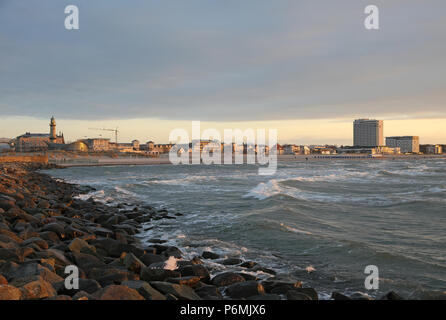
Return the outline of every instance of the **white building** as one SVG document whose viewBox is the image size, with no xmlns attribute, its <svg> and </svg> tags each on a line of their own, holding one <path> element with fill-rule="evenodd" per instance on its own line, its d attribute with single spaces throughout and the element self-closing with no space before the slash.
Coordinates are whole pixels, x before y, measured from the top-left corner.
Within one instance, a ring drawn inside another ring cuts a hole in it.
<svg viewBox="0 0 446 320">
<path fill-rule="evenodd" d="M 420 153 L 419 138 L 418 136 L 396 136 L 394 137 L 387 137 L 386 140 L 386 146 L 387 146 L 391 148 L 400 148 L 401 153 Z"/>
<path fill-rule="evenodd" d="M 358 119 L 354 121 L 354 146 L 361 147 L 375 147 L 384 145 L 383 139 L 383 121 L 381 120 L 362 119 Z"/>
</svg>

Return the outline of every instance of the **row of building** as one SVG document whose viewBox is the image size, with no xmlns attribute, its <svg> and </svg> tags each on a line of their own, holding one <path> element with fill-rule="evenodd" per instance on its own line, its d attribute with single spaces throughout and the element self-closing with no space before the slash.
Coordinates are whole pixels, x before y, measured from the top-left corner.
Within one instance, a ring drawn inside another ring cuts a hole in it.
<svg viewBox="0 0 446 320">
<path fill-rule="evenodd" d="M 325 145 L 321 146 L 315 145 L 310 146 L 289 144 L 275 146 L 278 155 L 302 155 L 319 154 L 323 155 L 338 154 L 415 154 L 439 154 L 446 153 L 446 145 L 434 145 L 430 144 L 420 145 L 418 136 L 398 136 L 386 137 L 384 145 L 383 120 L 358 119 L 353 122 L 353 146 L 347 146 Z M 107 152 L 140 153 L 155 156 L 167 153 L 173 148 L 174 144 L 155 144 L 152 140 L 142 145 L 138 140 L 134 140 L 130 143 L 111 142 L 108 138 L 92 138 L 82 139 L 66 144 L 63 133 L 56 134 L 56 122 L 53 116 L 49 123 L 50 128 L 49 133 L 34 134 L 28 132 L 16 138 L 10 144 L 17 152 L 31 152 L 53 150 L 61 150 L 81 152 Z M 226 147 L 223 143 L 212 141 L 194 141 L 188 144 L 176 148 L 178 153 L 197 151 L 203 152 L 206 147 L 210 150 L 220 147 L 222 152 Z M 259 153 L 261 147 L 265 153 L 269 153 L 269 147 L 245 144 L 239 145 L 233 143 L 230 147 L 233 153 Z"/>
<path fill-rule="evenodd" d="M 437 144 L 437 145 L 430 144 L 420 145 L 420 141 L 419 136 L 394 136 L 386 137 L 384 145 L 384 125 L 382 120 L 366 119 L 358 119 L 354 121 L 353 128 L 353 140 L 355 148 L 379 148 L 385 153 L 417 154 L 421 153 L 426 154 L 441 154 L 446 152 L 446 146 Z"/>
</svg>

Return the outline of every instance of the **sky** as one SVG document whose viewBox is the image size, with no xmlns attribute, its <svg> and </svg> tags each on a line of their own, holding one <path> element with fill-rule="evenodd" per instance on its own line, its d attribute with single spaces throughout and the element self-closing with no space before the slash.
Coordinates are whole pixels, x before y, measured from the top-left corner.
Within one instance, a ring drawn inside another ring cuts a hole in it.
<svg viewBox="0 0 446 320">
<path fill-rule="evenodd" d="M 121 142 L 133 140 L 167 143 L 170 130 L 177 128 L 191 129 L 191 120 L 201 121 L 202 128 L 231 129 L 261 128 L 278 130 L 279 142 L 307 144 L 352 144 L 352 121 L 356 118 L 373 118 L 385 120 L 385 135 L 419 135 L 421 143 L 446 143 L 446 24 L 444 17 L 446 2 L 439 0 L 373 0 L 273 0 L 167 0 L 63 0 L 0 0 L 0 137 L 14 137 L 25 132 L 48 132 L 49 117 L 54 115 L 67 140 L 98 136 L 113 138 L 113 133 L 88 128 L 119 128 Z M 364 8 L 371 3 L 380 8 L 380 30 L 364 29 Z M 80 13 L 80 30 L 65 30 L 65 5 L 78 5 Z"/>
</svg>

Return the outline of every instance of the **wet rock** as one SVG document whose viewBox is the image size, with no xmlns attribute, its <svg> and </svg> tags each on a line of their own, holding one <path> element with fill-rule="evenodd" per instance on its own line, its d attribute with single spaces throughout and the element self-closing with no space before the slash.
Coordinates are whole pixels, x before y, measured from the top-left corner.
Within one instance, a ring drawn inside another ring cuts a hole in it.
<svg viewBox="0 0 446 320">
<path fill-rule="evenodd" d="M 241 259 L 237 258 L 229 258 L 225 259 L 217 262 L 223 265 L 237 265 L 243 262 Z"/>
<path fill-rule="evenodd" d="M 93 246 L 88 244 L 86 241 L 79 238 L 74 238 L 68 246 L 68 248 L 70 251 L 80 253 L 80 252 L 92 254 L 96 253 L 96 248 Z"/>
<path fill-rule="evenodd" d="M 194 290 L 196 293 L 201 299 L 206 300 L 220 300 L 224 299 L 217 287 L 212 285 L 206 285 Z"/>
<path fill-rule="evenodd" d="M 225 291 L 230 297 L 238 299 L 241 298 L 245 298 L 253 296 L 260 295 L 264 294 L 265 292 L 264 288 L 262 284 L 255 281 L 243 281 L 245 282 L 241 282 L 235 283 L 227 287 L 226 291 Z"/>
<path fill-rule="evenodd" d="M 7 279 L 2 275 L 0 273 L 0 285 L 7 285 L 8 283 Z"/>
<path fill-rule="evenodd" d="M 194 264 L 192 265 L 188 265 L 180 268 L 179 271 L 183 277 L 186 276 L 197 276 L 201 279 L 200 280 L 206 283 L 210 281 L 210 274 L 207 268 L 202 265 L 198 264 Z"/>
<path fill-rule="evenodd" d="M 173 278 L 180 277 L 181 275 L 182 274 L 176 271 L 161 269 L 152 268 L 148 267 L 143 267 L 141 270 L 140 276 L 141 280 L 148 281 L 148 282 L 155 281 L 162 281 L 168 278 Z"/>
<path fill-rule="evenodd" d="M 44 280 L 38 280 L 26 284 L 20 288 L 23 294 L 23 299 L 38 299 L 55 297 L 57 294 L 56 290 L 54 289 L 50 283 Z"/>
<path fill-rule="evenodd" d="M 77 252 L 73 252 L 74 262 L 75 260 L 76 265 L 84 270 L 87 270 L 93 267 L 104 266 L 106 264 L 97 257 L 90 254 L 83 253 Z"/>
<path fill-rule="evenodd" d="M 366 294 L 361 292 L 356 292 L 354 293 L 349 297 L 353 300 L 374 300 L 373 298 Z"/>
<path fill-rule="evenodd" d="M 259 295 L 248 297 L 247 300 L 282 300 L 280 295 L 274 294 L 261 294 L 263 295 Z"/>
<path fill-rule="evenodd" d="M 311 288 L 294 288 L 296 289 L 288 290 L 286 294 L 288 299 L 291 300 L 302 300 L 293 298 L 294 297 L 298 297 L 302 295 L 308 296 L 307 297 L 311 300 L 318 300 L 318 295 L 315 289 Z"/>
<path fill-rule="evenodd" d="M 138 291 L 122 285 L 110 285 L 95 293 L 94 296 L 99 300 L 144 300 L 144 297 L 138 293 Z"/>
<path fill-rule="evenodd" d="M 24 283 L 34 281 L 39 277 L 43 280 L 52 284 L 59 282 L 64 279 L 46 267 L 40 264 L 35 262 L 30 263 L 26 263 L 19 266 L 15 269 L 10 272 L 7 276 L 11 282 L 16 282 Z"/>
<path fill-rule="evenodd" d="M 168 278 L 165 279 L 166 282 L 177 283 L 175 284 L 185 285 L 189 286 L 193 288 L 200 282 L 201 278 L 198 276 L 185 276 L 187 277 Z"/>
<path fill-rule="evenodd" d="M 59 295 L 65 295 L 72 296 L 79 292 L 80 291 L 86 292 L 90 294 L 92 294 L 102 288 L 98 281 L 97 281 L 93 279 L 85 279 L 79 278 L 78 281 L 79 288 L 77 289 L 67 289 L 65 285 L 65 281 L 60 282 L 53 285 Z"/>
<path fill-rule="evenodd" d="M 198 300 L 202 299 L 195 293 L 195 291 L 188 286 L 180 285 L 167 282 L 154 281 L 149 283 L 157 290 L 166 295 L 171 294 L 176 297 L 182 300 Z"/>
<path fill-rule="evenodd" d="M 96 299 L 93 295 L 88 293 L 84 291 L 78 291 L 77 293 L 73 295 L 72 300 L 96 300 Z"/>
<path fill-rule="evenodd" d="M 140 281 L 126 281 L 121 284 L 135 290 L 140 294 L 147 300 L 166 300 L 166 298 L 163 294 L 156 290 L 148 283 L 144 281 L 138 280 Z"/>
<path fill-rule="evenodd" d="M 183 254 L 181 250 L 173 246 L 171 246 L 164 250 L 162 254 L 167 257 L 171 257 L 172 256 L 176 258 L 181 258 Z"/>
<path fill-rule="evenodd" d="M 32 238 L 30 238 L 22 242 L 21 246 L 26 246 L 30 244 L 35 244 L 42 249 L 44 249 L 44 250 L 49 248 L 48 243 L 44 240 L 40 238 L 34 237 Z"/>
<path fill-rule="evenodd" d="M 61 235 L 64 233 L 65 225 L 62 223 L 57 222 L 53 222 L 45 225 L 41 228 L 41 231 L 50 231 L 56 233 L 57 235 Z"/>
<path fill-rule="evenodd" d="M 380 298 L 380 300 L 404 300 L 403 297 L 402 297 L 393 291 L 391 291 L 389 292 Z"/>
<path fill-rule="evenodd" d="M 22 292 L 17 288 L 13 286 L 9 285 L 0 285 L 0 300 L 20 300 L 22 296 Z"/>
<path fill-rule="evenodd" d="M 149 266 L 154 263 L 164 263 L 164 262 L 166 259 L 167 258 L 163 256 L 150 253 L 146 253 L 140 257 L 141 262 L 142 262 L 147 266 Z"/>
<path fill-rule="evenodd" d="M 271 280 L 266 280 L 262 282 L 262 283 L 267 293 L 284 294 L 285 294 L 290 290 L 291 290 L 302 287 L 302 283 L 298 281 L 293 281 Z"/>
<path fill-rule="evenodd" d="M 239 272 L 241 273 L 237 273 L 239 274 L 247 281 L 257 281 L 260 279 L 256 276 L 251 274 L 248 274 L 243 272 Z"/>
<path fill-rule="evenodd" d="M 245 261 L 247 262 L 242 262 L 244 263 L 240 264 L 241 267 L 250 269 L 256 266 L 257 265 L 259 265 L 256 262 L 252 261 Z"/>
<path fill-rule="evenodd" d="M 352 300 L 351 298 L 345 295 L 338 292 L 333 292 L 331 296 L 332 299 L 337 300 Z"/>
<path fill-rule="evenodd" d="M 136 273 L 140 273 L 142 267 L 143 268 L 147 266 L 142 262 L 132 253 L 124 253 L 121 255 L 121 259 L 123 262 L 123 264 L 127 269 L 132 271 Z"/>
<path fill-rule="evenodd" d="M 220 255 L 216 253 L 208 251 L 203 251 L 202 256 L 203 258 L 208 259 L 219 259 L 220 257 Z"/>
<path fill-rule="evenodd" d="M 240 282 L 245 282 L 245 279 L 239 274 L 232 272 L 226 272 L 219 274 L 212 278 L 211 283 L 212 284 L 218 287 L 227 286 Z"/>
</svg>

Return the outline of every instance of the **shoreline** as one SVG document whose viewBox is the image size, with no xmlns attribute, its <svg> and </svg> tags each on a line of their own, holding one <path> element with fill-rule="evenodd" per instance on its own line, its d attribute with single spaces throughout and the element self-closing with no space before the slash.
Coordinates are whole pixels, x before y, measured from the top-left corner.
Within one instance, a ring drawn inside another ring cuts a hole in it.
<svg viewBox="0 0 446 320">
<path fill-rule="evenodd" d="M 277 159 L 277 163 L 319 161 L 317 162 L 328 161 L 365 161 L 369 160 L 376 161 L 380 160 L 383 161 L 405 161 L 430 160 L 446 160 L 446 155 L 387 155 L 375 157 L 369 157 L 365 155 L 353 155 L 278 155 Z M 155 165 L 173 165 L 167 156 L 166 157 L 154 158 L 129 158 L 125 157 L 115 159 L 107 157 L 70 158 L 68 156 L 64 161 L 51 159 L 48 163 L 63 167 L 85 167 L 108 166 Z M 225 164 L 222 157 L 221 165 L 231 165 L 231 164 Z M 246 155 L 244 158 L 243 164 L 246 164 Z M 234 156 L 233 158 L 232 165 L 234 162 Z"/>
<path fill-rule="evenodd" d="M 0 194 L 0 299 L 105 300 L 178 300 L 209 300 L 232 299 L 265 300 L 318 300 L 318 293 L 312 288 L 304 288 L 298 279 L 283 279 L 275 276 L 275 271 L 264 268 L 253 261 L 222 257 L 213 252 L 205 252 L 189 260 L 183 259 L 183 252 L 177 247 L 163 245 L 163 239 L 149 239 L 150 245 L 143 246 L 137 236 L 143 227 L 152 220 L 180 218 L 181 214 L 173 216 L 165 210 L 156 210 L 150 206 L 120 203 L 115 208 L 92 200 L 81 200 L 76 196 L 92 192 L 94 188 L 76 185 L 56 180 L 35 170 L 57 167 L 17 164 L 0 164 L 1 189 Z M 269 274 L 269 278 L 262 280 L 249 273 L 228 271 L 217 273 L 206 265 L 206 261 L 227 266 L 238 266 L 247 272 L 258 271 Z M 76 265 L 79 269 L 79 290 L 69 290 L 64 286 L 65 270 L 66 265 Z M 335 291 L 331 299 L 372 299 L 364 294 L 348 297 Z M 401 299 L 394 291 L 384 295 L 384 299 Z"/>
</svg>

